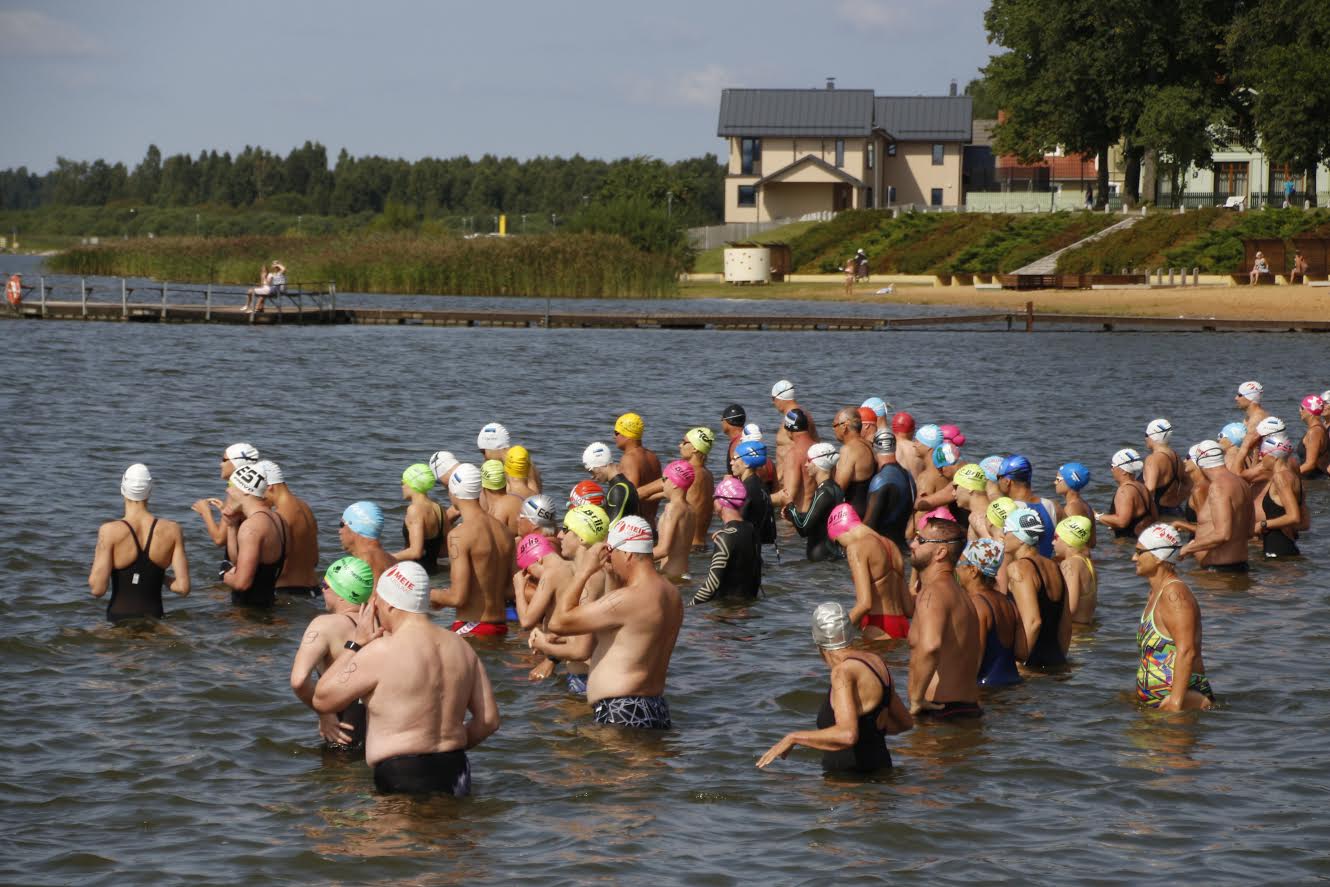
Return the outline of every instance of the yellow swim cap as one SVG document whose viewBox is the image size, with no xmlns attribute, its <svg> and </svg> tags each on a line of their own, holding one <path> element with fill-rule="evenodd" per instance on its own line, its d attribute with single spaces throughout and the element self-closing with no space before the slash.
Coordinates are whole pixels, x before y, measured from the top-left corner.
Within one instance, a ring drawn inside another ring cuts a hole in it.
<svg viewBox="0 0 1330 887">
<path fill-rule="evenodd" d="M 1016 502 L 1009 497 L 1002 497 L 991 502 L 986 512 L 986 516 L 990 524 L 1001 532 L 1004 530 L 1007 517 L 1016 510 Z"/>
<path fill-rule="evenodd" d="M 715 441 L 715 433 L 708 427 L 694 427 L 685 433 L 685 440 L 704 456 L 710 453 Z"/>
<path fill-rule="evenodd" d="M 481 483 L 483 488 L 493 491 L 505 490 L 507 483 L 507 478 L 503 462 L 491 459 L 484 462 L 481 467 Z"/>
<path fill-rule="evenodd" d="M 584 504 L 571 509 L 566 513 L 563 524 L 566 529 L 577 535 L 582 542 L 588 546 L 607 540 L 609 528 L 609 519 L 607 513 L 597 505 Z"/>
<path fill-rule="evenodd" d="M 426 463 L 416 463 L 405 469 L 402 475 L 402 484 L 419 493 L 424 493 L 432 489 L 436 481 L 434 473 Z"/>
<path fill-rule="evenodd" d="M 983 492 L 987 487 L 987 478 L 982 468 L 978 464 L 970 463 L 959 467 L 953 479 L 953 485 L 972 491 Z"/>
<path fill-rule="evenodd" d="M 1089 543 L 1092 532 L 1092 525 L 1090 520 L 1084 516 L 1077 515 L 1066 518 L 1057 524 L 1055 531 L 1058 537 L 1067 544 L 1075 548 L 1083 548 Z"/>
<path fill-rule="evenodd" d="M 530 458 L 527 449 L 519 445 L 510 447 L 503 462 L 504 469 L 509 476 L 522 479 L 528 477 L 530 468 Z"/>
<path fill-rule="evenodd" d="M 642 417 L 635 413 L 630 412 L 622 415 L 616 420 L 614 427 L 615 432 L 626 437 L 640 440 L 643 434 L 644 424 Z"/>
</svg>

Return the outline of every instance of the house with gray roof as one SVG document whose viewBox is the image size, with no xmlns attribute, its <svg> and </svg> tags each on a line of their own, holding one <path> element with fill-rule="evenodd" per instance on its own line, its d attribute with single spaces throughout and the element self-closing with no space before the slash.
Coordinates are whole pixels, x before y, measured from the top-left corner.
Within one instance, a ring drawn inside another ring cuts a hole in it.
<svg viewBox="0 0 1330 887">
<path fill-rule="evenodd" d="M 972 99 L 956 95 L 907 97 L 877 96 L 869 89 L 835 89 L 830 82 L 826 89 L 723 89 L 717 134 L 729 142 L 725 205 L 725 222 L 758 222 L 847 209 L 911 205 L 940 207 L 962 205 L 963 147 L 971 141 Z"/>
</svg>

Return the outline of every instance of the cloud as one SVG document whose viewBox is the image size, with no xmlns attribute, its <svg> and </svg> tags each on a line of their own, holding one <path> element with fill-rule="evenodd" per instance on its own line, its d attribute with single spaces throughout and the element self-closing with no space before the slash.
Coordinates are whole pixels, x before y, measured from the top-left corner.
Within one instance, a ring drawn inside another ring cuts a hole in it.
<svg viewBox="0 0 1330 887">
<path fill-rule="evenodd" d="M 663 105 L 696 108 L 713 108 L 717 106 L 722 89 L 742 85 L 737 74 L 722 65 L 710 64 L 698 69 L 682 72 L 663 79 L 640 79 L 626 83 L 624 89 L 625 96 L 635 104 L 652 105 Z"/>
<path fill-rule="evenodd" d="M 38 10 L 10 9 L 0 11 L 0 32 L 6 35 L 7 52 L 13 55 L 34 58 L 62 58 L 95 56 L 103 51 L 102 45 L 75 26 L 58 20 Z"/>
</svg>

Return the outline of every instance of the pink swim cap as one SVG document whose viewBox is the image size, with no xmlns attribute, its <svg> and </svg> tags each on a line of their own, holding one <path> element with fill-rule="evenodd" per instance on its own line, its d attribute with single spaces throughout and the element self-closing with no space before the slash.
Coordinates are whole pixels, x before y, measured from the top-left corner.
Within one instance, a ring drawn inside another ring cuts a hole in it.
<svg viewBox="0 0 1330 887">
<path fill-rule="evenodd" d="M 747 491 L 743 483 L 735 477 L 731 475 L 725 477 L 716 484 L 713 495 L 714 499 L 721 501 L 723 505 L 737 509 L 741 508 L 746 502 Z"/>
<path fill-rule="evenodd" d="M 831 540 L 836 540 L 862 523 L 858 514 L 850 503 L 842 503 L 834 508 L 829 516 L 827 524 L 828 534 Z"/>
<path fill-rule="evenodd" d="M 532 533 L 523 537 L 518 546 L 516 560 L 519 569 L 525 570 L 546 556 L 556 552 L 550 539 L 542 534 Z"/>
<path fill-rule="evenodd" d="M 949 442 L 958 447 L 963 446 L 966 440 L 966 437 L 957 426 L 950 424 L 945 424 L 940 426 L 944 441 Z"/>
<path fill-rule="evenodd" d="M 917 523 L 917 529 L 922 531 L 929 520 L 944 520 L 954 522 L 958 520 L 948 507 L 942 506 L 926 513 L 920 517 Z"/>
<path fill-rule="evenodd" d="M 1320 395 L 1312 394 L 1303 398 L 1300 405 L 1310 414 L 1319 416 L 1323 414 L 1325 407 L 1325 402 Z"/>
<path fill-rule="evenodd" d="M 695 470 L 689 462 L 682 460 L 675 460 L 666 465 L 663 470 L 663 477 L 672 482 L 676 487 L 685 490 L 691 486 L 695 479 Z"/>
</svg>

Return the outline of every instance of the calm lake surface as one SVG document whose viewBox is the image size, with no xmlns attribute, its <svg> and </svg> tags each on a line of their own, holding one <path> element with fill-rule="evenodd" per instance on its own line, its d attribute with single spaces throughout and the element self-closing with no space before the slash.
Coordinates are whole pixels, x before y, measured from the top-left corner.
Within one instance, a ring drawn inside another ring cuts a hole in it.
<svg viewBox="0 0 1330 887">
<path fill-rule="evenodd" d="M 1075 882 L 1305 882 L 1327 878 L 1330 697 L 1326 676 L 1330 493 L 1323 479 L 1309 488 L 1314 527 L 1298 561 L 1257 566 L 1249 578 L 1190 576 L 1204 619 L 1206 664 L 1222 707 L 1203 716 L 1159 716 L 1134 705 L 1135 627 L 1146 593 L 1123 543 L 1100 545 L 1100 625 L 1074 640 L 1070 670 L 987 695 L 979 726 L 925 726 L 890 741 L 897 769 L 872 781 L 823 776 L 815 753 L 799 750 L 764 773 L 753 762 L 786 731 L 811 726 L 827 680 L 807 627 L 816 603 L 853 597 L 844 565 L 808 564 L 792 539 L 766 574 L 766 596 L 751 606 L 689 609 L 667 689 L 677 729 L 644 737 L 592 726 L 588 707 L 555 683 L 528 683 L 529 659 L 521 636 L 477 646 L 497 690 L 504 726 L 472 754 L 474 797 L 420 802 L 375 796 L 366 767 L 321 753 L 315 717 L 289 691 L 290 661 L 315 605 L 292 601 L 263 616 L 236 611 L 213 580 L 216 557 L 189 503 L 220 492 L 218 452 L 243 439 L 282 464 L 291 486 L 320 517 L 324 566 L 335 558 L 339 511 L 353 499 L 375 499 L 389 510 L 388 537 L 398 534 L 400 471 L 439 448 L 470 455 L 480 425 L 498 419 L 533 453 L 557 499 L 582 477 L 579 454 L 629 408 L 647 418 L 646 444 L 667 455 L 689 425 L 717 425 L 720 409 L 737 400 L 766 428 L 776 427 L 767 392 L 777 378 L 790 378 L 824 427 L 837 407 L 881 394 L 922 421 L 955 421 L 968 433 L 967 457 L 1020 450 L 1031 456 L 1044 495 L 1059 463 L 1080 458 L 1096 472 L 1087 497 L 1102 510 L 1112 496 L 1107 461 L 1119 446 L 1140 446 L 1147 421 L 1170 416 L 1182 449 L 1235 418 L 1231 394 L 1241 380 L 1260 378 L 1271 410 L 1295 425 L 1299 398 L 1330 386 L 1325 338 L 1290 334 L 902 332 L 878 334 L 348 327 L 276 328 L 0 322 L 3 368 L 4 595 L 0 597 L 0 655 L 7 677 L 8 752 L 0 760 L 1 882 L 30 884 L 215 883 L 578 883 Z M 98 523 L 120 516 L 119 475 L 133 461 L 146 461 L 157 480 L 152 507 L 185 527 L 195 589 L 154 629 L 111 628 L 85 585 Z M 899 687 L 906 685 L 907 648 L 883 647 Z"/>
</svg>

